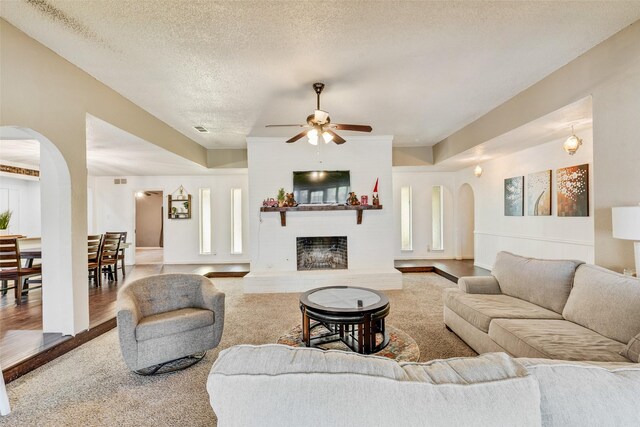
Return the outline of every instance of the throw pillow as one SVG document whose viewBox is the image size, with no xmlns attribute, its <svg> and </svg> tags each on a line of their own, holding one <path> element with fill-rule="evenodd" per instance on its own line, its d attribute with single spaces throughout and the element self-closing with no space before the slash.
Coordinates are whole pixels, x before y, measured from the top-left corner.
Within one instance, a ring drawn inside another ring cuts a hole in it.
<svg viewBox="0 0 640 427">
<path fill-rule="evenodd" d="M 624 350 L 620 352 L 621 355 L 627 358 L 636 363 L 640 363 L 640 333 L 630 340 L 627 346 Z"/>
</svg>

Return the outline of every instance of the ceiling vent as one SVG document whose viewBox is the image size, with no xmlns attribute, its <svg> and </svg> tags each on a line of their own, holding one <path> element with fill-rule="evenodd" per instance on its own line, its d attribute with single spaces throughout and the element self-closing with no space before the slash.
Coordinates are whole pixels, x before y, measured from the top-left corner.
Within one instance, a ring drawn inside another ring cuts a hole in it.
<svg viewBox="0 0 640 427">
<path fill-rule="evenodd" d="M 194 129 L 201 133 L 209 133 L 209 130 L 202 126 L 194 126 Z"/>
</svg>

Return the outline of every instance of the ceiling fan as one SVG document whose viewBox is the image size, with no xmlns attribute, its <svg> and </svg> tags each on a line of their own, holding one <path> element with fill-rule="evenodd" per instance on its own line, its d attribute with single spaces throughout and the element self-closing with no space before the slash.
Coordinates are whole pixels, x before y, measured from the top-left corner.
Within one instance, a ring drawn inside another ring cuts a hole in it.
<svg viewBox="0 0 640 427">
<path fill-rule="evenodd" d="M 301 127 L 306 129 L 285 142 L 289 143 L 293 143 L 306 136 L 310 144 L 317 145 L 321 135 L 325 143 L 333 142 L 337 144 L 342 144 L 347 141 L 333 131 L 340 130 L 364 132 L 372 132 L 372 127 L 368 125 L 338 124 L 331 123 L 329 113 L 320 109 L 320 96 L 325 86 L 324 83 L 314 83 L 313 88 L 317 96 L 317 107 L 314 113 L 308 116 L 306 120 L 308 124 L 278 125 L 268 125 L 265 127 Z"/>
</svg>

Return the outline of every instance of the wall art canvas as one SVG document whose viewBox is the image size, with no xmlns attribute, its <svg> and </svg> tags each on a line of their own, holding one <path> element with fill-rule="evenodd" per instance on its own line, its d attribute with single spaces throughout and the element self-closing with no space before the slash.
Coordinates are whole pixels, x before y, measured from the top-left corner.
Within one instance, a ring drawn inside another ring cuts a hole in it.
<svg viewBox="0 0 640 427">
<path fill-rule="evenodd" d="M 527 175 L 527 211 L 529 216 L 549 216 L 552 214 L 551 206 L 552 200 L 551 194 L 552 190 L 551 183 L 552 170 L 547 170 Z"/>
<path fill-rule="evenodd" d="M 556 170 L 557 188 L 557 215 L 560 217 L 584 217 L 589 216 L 589 164 L 575 166 Z"/>
<path fill-rule="evenodd" d="M 524 176 L 523 176 L 509 178 L 504 180 L 504 212 L 505 216 L 524 216 Z"/>
</svg>

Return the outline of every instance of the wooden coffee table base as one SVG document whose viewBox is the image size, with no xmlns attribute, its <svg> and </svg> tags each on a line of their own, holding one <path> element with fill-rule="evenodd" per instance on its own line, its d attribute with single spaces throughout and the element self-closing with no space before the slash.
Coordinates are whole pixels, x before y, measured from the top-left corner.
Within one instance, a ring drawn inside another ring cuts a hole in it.
<svg viewBox="0 0 640 427">
<path fill-rule="evenodd" d="M 339 316 L 316 312 L 301 304 L 300 308 L 302 313 L 302 340 L 307 347 L 316 347 L 329 342 L 341 341 L 353 351 L 362 354 L 370 354 L 378 352 L 388 345 L 389 338 L 385 328 L 385 319 L 389 312 L 389 304 L 378 311 L 371 313 L 359 314 L 355 316 L 343 315 Z M 312 330 L 321 325 L 325 327 L 329 332 L 316 337 L 311 337 Z M 383 338 L 380 344 L 376 346 L 376 336 L 380 332 Z"/>
</svg>

